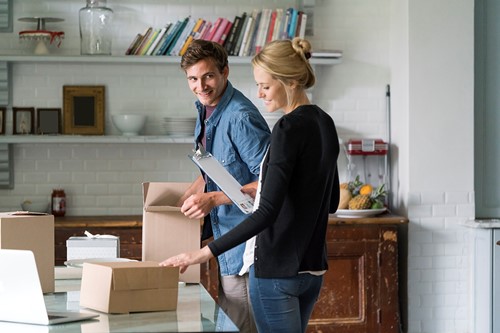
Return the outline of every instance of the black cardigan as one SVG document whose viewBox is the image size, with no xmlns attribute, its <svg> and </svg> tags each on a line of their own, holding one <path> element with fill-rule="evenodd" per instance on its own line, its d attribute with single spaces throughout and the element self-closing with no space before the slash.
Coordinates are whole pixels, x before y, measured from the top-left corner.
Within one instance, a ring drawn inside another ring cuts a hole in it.
<svg viewBox="0 0 500 333">
<path fill-rule="evenodd" d="M 299 107 L 290 113 L 285 115 L 275 124 L 271 136 L 270 148 L 263 165 L 260 204 L 256 211 L 232 230 L 208 245 L 212 253 L 216 256 L 257 234 L 254 258 L 255 276 L 263 278 L 278 278 L 295 276 L 301 271 L 319 271 L 328 269 L 325 239 L 329 213 L 333 213 L 337 209 L 339 200 L 339 182 L 337 168 L 337 160 L 339 152 L 339 142 L 335 126 L 331 117 L 314 104 Z"/>
</svg>

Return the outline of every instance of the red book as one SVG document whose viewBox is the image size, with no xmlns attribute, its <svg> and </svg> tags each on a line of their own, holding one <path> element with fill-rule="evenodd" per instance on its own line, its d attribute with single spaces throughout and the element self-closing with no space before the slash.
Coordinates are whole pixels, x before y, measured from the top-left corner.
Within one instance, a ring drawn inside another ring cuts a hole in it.
<svg viewBox="0 0 500 333">
<path fill-rule="evenodd" d="M 222 18 L 218 27 L 217 28 L 217 29 L 211 40 L 215 42 L 219 42 L 220 39 L 225 30 L 229 20 Z"/>
<path fill-rule="evenodd" d="M 228 20 L 228 24 L 227 24 L 225 29 L 221 37 L 218 42 L 219 44 L 224 45 L 224 43 L 231 29 L 233 22 L 229 21 Z"/>
<path fill-rule="evenodd" d="M 222 19 L 220 16 L 214 23 L 211 29 L 209 34 L 207 35 L 206 40 L 207 40 L 211 41 L 213 38 L 222 21 Z"/>
<path fill-rule="evenodd" d="M 267 33 L 266 44 L 272 41 L 274 30 L 276 19 L 276 17 L 277 13 L 276 10 L 272 11 L 269 23 L 269 27 Z"/>
</svg>

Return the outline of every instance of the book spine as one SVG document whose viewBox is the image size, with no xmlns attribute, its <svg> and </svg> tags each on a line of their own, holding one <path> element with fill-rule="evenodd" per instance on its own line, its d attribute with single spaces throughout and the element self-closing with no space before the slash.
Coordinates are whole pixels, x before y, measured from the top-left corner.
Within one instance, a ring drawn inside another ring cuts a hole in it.
<svg viewBox="0 0 500 333">
<path fill-rule="evenodd" d="M 208 40 L 207 37 L 209 34 L 212 27 L 212 23 L 208 21 L 207 21 L 199 38 L 203 40 Z"/>
<path fill-rule="evenodd" d="M 232 22 L 228 20 L 228 24 L 227 24 L 225 29 L 218 42 L 220 45 L 224 45 L 225 41 L 227 38 L 232 27 Z"/>
<path fill-rule="evenodd" d="M 236 42 L 234 50 L 233 49 L 232 55 L 237 56 L 239 55 L 239 51 L 241 47 L 246 30 L 249 23 L 250 16 L 245 15 L 245 18 Z"/>
<path fill-rule="evenodd" d="M 143 46 L 147 41 L 152 31 L 152 27 L 149 27 L 144 33 L 140 43 L 137 47 L 137 48 L 134 49 L 132 54 L 136 55 L 139 54 L 140 51 Z"/>
<path fill-rule="evenodd" d="M 226 27 L 229 21 L 227 19 L 223 18 L 222 18 L 220 23 L 218 27 L 211 40 L 211 41 L 218 42 L 220 39 L 225 30 Z"/>
<path fill-rule="evenodd" d="M 189 45 L 195 37 L 198 32 L 198 31 L 203 24 L 204 20 L 200 18 L 196 22 L 190 33 L 186 39 L 178 55 L 182 56 L 185 52 L 189 46 Z"/>
<path fill-rule="evenodd" d="M 284 16 L 284 22 L 283 22 L 281 34 L 280 39 L 288 39 L 288 30 L 290 25 L 290 21 L 292 13 L 292 8 L 288 8 Z"/>
<path fill-rule="evenodd" d="M 159 33 L 160 30 L 158 29 L 154 30 L 153 30 L 148 40 L 143 47 L 139 55 L 145 55 L 154 41 L 157 37 Z"/>
<path fill-rule="evenodd" d="M 172 30 L 173 24 L 169 23 L 166 27 L 166 29 L 163 35 L 158 41 L 158 42 L 152 51 L 150 55 L 156 55 L 168 36 L 168 35 Z"/>
<path fill-rule="evenodd" d="M 230 51 L 229 50 L 229 55 L 236 55 L 235 52 L 239 39 L 240 41 L 240 36 L 244 27 L 245 22 L 247 18 L 247 16 L 246 12 L 244 12 L 241 17 L 241 20 L 239 25 L 236 31 L 235 30 L 235 35 L 234 39 L 233 44 Z"/>
<path fill-rule="evenodd" d="M 209 34 L 208 35 L 206 40 L 212 41 L 213 38 L 222 21 L 222 19 L 220 16 L 214 23 L 211 29 Z"/>
<path fill-rule="evenodd" d="M 165 55 L 168 48 L 173 40 L 174 36 L 177 34 L 182 22 L 183 21 L 177 21 L 170 31 L 169 32 L 165 39 L 165 40 L 157 52 L 156 55 Z"/>
<path fill-rule="evenodd" d="M 137 34 L 133 40 L 130 44 L 125 53 L 125 55 L 130 55 L 133 49 L 137 47 L 137 44 L 141 42 L 142 38 L 142 36 L 141 34 Z"/>
<path fill-rule="evenodd" d="M 281 8 L 276 9 L 277 12 L 275 26 L 274 28 L 272 40 L 276 40 L 280 39 L 280 35 L 281 29 L 283 22 L 283 9 Z"/>
<path fill-rule="evenodd" d="M 301 24 L 300 26 L 299 37 L 303 39 L 304 37 L 305 39 L 305 35 L 307 20 L 307 15 L 306 13 L 302 13 Z"/>
<path fill-rule="evenodd" d="M 162 28 L 161 28 L 157 36 L 153 42 L 148 49 L 148 50 L 146 53 L 146 55 L 151 55 L 155 49 L 156 47 L 162 39 L 164 35 L 167 30 L 167 26 L 166 26 Z"/>
<path fill-rule="evenodd" d="M 255 54 L 255 46 L 258 33 L 259 29 L 260 22 L 262 14 L 262 13 L 263 12 L 259 11 L 256 16 L 255 21 L 254 27 L 252 33 L 251 39 L 249 43 L 248 50 L 248 54 L 246 55 L 250 56 Z"/>
<path fill-rule="evenodd" d="M 229 34 L 224 45 L 225 48 L 228 53 L 228 55 L 230 51 L 234 42 L 234 38 L 237 30 L 239 26 L 241 21 L 241 17 L 240 16 L 236 16 L 233 22 L 233 24 Z"/>
<path fill-rule="evenodd" d="M 259 53 L 263 47 L 265 43 L 266 33 L 268 28 L 271 11 L 270 9 L 263 9 L 262 14 L 259 26 L 259 31 L 257 37 L 255 48 L 255 54 Z"/>
<path fill-rule="evenodd" d="M 297 22 L 298 12 L 296 9 L 292 8 L 292 13 L 290 21 L 290 25 L 288 31 L 288 38 L 292 40 L 295 35 L 295 31 Z"/>
<path fill-rule="evenodd" d="M 271 14 L 269 25 L 269 27 L 267 31 L 266 42 L 267 43 L 268 43 L 273 40 L 272 39 L 275 26 L 277 12 L 274 9 Z"/>
<path fill-rule="evenodd" d="M 178 31 L 177 32 L 169 46 L 166 51 L 165 55 L 173 55 L 172 52 L 183 35 L 186 27 L 190 19 L 190 17 L 187 17 L 181 24 Z"/>
<path fill-rule="evenodd" d="M 254 20 L 255 19 L 251 16 L 248 17 L 248 22 L 246 25 L 243 37 L 240 48 L 239 49 L 238 56 L 243 56 L 249 39 L 251 38 L 250 35 L 251 30 L 253 25 Z"/>
</svg>

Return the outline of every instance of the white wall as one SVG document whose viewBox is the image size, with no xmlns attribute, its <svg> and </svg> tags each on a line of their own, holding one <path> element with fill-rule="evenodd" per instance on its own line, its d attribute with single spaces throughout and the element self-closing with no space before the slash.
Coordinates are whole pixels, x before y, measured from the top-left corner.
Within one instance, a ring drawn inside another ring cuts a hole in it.
<svg viewBox="0 0 500 333">
<path fill-rule="evenodd" d="M 358 137 L 378 137 L 386 139 L 385 88 L 390 83 L 392 92 L 393 185 L 397 211 L 410 217 L 408 240 L 408 263 L 409 333 L 470 333 L 468 251 L 463 228 L 458 224 L 473 216 L 473 142 L 472 73 L 473 0 L 316 0 L 314 36 L 309 36 L 315 48 L 336 48 L 344 51 L 344 62 L 339 65 L 321 68 L 314 92 L 315 102 L 333 116 L 342 139 Z M 68 213 L 72 215 L 141 213 L 140 182 L 148 180 L 161 181 L 189 181 L 197 174 L 186 157 L 191 145 L 136 145 L 112 144 L 73 145 L 15 144 L 16 187 L 12 190 L 0 190 L 0 210 L 14 210 L 22 200 L 35 196 L 48 198 L 53 187 L 61 185 L 69 195 Z M 161 130 L 156 121 L 164 114 L 191 113 L 193 98 L 176 66 L 145 66 L 37 65 L 14 65 L 14 106 L 61 106 L 63 84 L 103 83 L 109 88 L 107 130 L 113 133 L 108 114 L 131 110 L 144 111 L 151 117 L 146 130 L 151 133 Z M 133 36 L 152 22 L 158 26 L 166 20 L 192 15 L 210 18 L 225 16 L 231 19 L 246 8 L 270 6 L 263 0 L 214 1 L 150 0 L 142 2 L 109 0 L 108 4 L 114 11 L 121 25 L 114 42 L 115 54 L 123 53 Z M 14 17 L 37 15 L 64 17 L 66 21 L 59 27 L 67 33 L 60 52 L 78 52 L 77 12 L 84 0 L 15 0 Z M 232 66 L 230 77 L 235 85 L 256 101 L 250 66 Z M 19 49 L 17 32 L 27 28 L 26 24 L 15 21 L 14 34 L 0 34 L 0 48 Z M 295 1 L 271 1 L 272 6 L 286 7 Z"/>
</svg>

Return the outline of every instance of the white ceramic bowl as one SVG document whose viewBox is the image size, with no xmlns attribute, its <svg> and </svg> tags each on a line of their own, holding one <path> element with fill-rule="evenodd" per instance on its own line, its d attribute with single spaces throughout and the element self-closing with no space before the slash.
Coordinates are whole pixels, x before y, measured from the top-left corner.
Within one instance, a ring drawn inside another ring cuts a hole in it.
<svg viewBox="0 0 500 333">
<path fill-rule="evenodd" d="M 120 114 L 118 115 L 112 115 L 112 120 L 113 124 L 123 135 L 130 136 L 137 136 L 144 126 L 146 121 L 146 115 L 132 114 Z"/>
<path fill-rule="evenodd" d="M 36 201 L 26 200 L 20 204 L 23 211 L 38 212 L 45 213 L 47 212 L 49 207 L 49 203 L 46 201 Z"/>
</svg>

